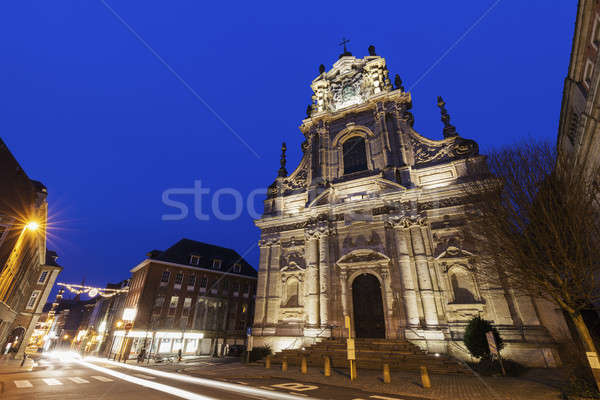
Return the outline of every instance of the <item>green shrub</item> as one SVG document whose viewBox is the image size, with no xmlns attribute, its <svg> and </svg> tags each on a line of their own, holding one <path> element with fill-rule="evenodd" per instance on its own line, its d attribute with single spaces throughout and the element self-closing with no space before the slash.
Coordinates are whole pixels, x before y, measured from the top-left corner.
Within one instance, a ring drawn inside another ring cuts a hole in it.
<svg viewBox="0 0 600 400">
<path fill-rule="evenodd" d="M 249 362 L 254 362 L 260 360 L 264 358 L 272 353 L 270 348 L 269 346 L 266 346 L 262 347 L 254 347 L 250 352 Z M 247 357 L 245 353 L 243 357 Z"/>
<path fill-rule="evenodd" d="M 473 357 L 480 358 L 490 358 L 490 352 L 485 332 L 492 331 L 495 339 L 498 350 L 499 351 L 505 346 L 498 332 L 489 321 L 485 320 L 478 316 L 471 319 L 471 320 L 466 328 L 463 341 L 465 345 Z"/>
</svg>

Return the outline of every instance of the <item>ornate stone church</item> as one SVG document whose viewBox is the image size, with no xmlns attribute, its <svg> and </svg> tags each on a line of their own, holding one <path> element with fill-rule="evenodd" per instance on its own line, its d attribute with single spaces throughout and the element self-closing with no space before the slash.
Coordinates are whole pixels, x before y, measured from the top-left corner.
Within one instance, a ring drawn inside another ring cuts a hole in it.
<svg viewBox="0 0 600 400">
<path fill-rule="evenodd" d="M 427 139 L 413 129 L 412 99 L 397 75 L 393 86 L 390 81 L 385 59 L 377 55 L 371 45 L 368 56 L 358 59 L 346 50 L 328 72 L 323 65 L 311 85 L 314 94 L 300 129 L 305 138 L 302 147 L 303 156 L 295 171 L 287 174 L 284 143 L 278 177 L 269 187 L 263 215 L 255 224 L 261 229 L 259 271 L 253 336 L 255 345 L 267 344 L 275 351 L 307 347 L 322 339 L 347 337 L 348 331 L 344 326 L 345 315 L 350 317 L 353 336 L 360 338 L 405 339 L 431 353 L 447 353 L 463 358 L 469 358 L 462 340 L 465 326 L 473 316 L 480 315 L 494 323 L 506 343 L 504 356 L 532 365 L 551 366 L 560 363 L 557 350 L 560 344 L 571 341 L 565 321 L 558 307 L 550 303 L 518 295 L 508 288 L 480 284 L 473 272 L 477 257 L 464 242 L 461 227 L 465 222 L 465 206 L 460 183 L 469 178 L 467 164 L 483 160 L 476 142 L 461 137 L 451 122 L 442 97 L 438 99 L 442 123 L 442 140 Z"/>
</svg>

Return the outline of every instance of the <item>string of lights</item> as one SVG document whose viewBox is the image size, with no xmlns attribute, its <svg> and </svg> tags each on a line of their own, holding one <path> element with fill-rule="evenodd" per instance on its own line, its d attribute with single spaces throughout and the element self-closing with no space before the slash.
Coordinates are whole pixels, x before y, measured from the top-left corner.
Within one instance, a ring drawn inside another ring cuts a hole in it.
<svg viewBox="0 0 600 400">
<path fill-rule="evenodd" d="M 128 292 L 128 288 L 117 289 L 103 288 L 94 287 L 82 285 L 62 283 L 57 283 L 58 286 L 66 287 L 70 292 L 78 295 L 83 294 L 87 294 L 91 298 L 95 297 L 99 295 L 106 298 L 111 297 L 117 294 L 122 293 Z"/>
</svg>

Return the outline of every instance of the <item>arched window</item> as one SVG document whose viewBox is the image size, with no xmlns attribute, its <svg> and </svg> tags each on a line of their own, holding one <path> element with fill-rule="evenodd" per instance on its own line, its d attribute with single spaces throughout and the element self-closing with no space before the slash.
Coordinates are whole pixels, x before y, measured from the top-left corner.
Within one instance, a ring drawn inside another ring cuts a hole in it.
<svg viewBox="0 0 600 400">
<path fill-rule="evenodd" d="M 477 302 L 475 296 L 475 289 L 473 280 L 469 272 L 461 269 L 456 269 L 451 273 L 450 278 L 451 283 L 454 296 L 454 303 L 459 304 L 472 304 Z"/>
<path fill-rule="evenodd" d="M 362 171 L 367 169 L 367 165 L 365 141 L 363 137 L 351 137 L 343 143 L 343 152 L 344 174 L 349 174 L 355 172 Z"/>
<path fill-rule="evenodd" d="M 299 307 L 299 301 L 298 297 L 299 293 L 299 283 L 297 279 L 291 278 L 287 280 L 286 285 L 285 301 L 283 304 L 284 307 Z"/>
</svg>

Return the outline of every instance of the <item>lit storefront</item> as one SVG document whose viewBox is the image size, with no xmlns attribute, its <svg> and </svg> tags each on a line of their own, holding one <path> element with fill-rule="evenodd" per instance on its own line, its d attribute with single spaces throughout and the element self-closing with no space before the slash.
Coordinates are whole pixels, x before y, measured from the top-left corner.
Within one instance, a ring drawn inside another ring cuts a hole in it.
<svg viewBox="0 0 600 400">
<path fill-rule="evenodd" d="M 144 347 L 148 355 L 161 354 L 176 354 L 181 349 L 183 355 L 198 355 L 201 348 L 201 342 L 204 337 L 204 333 L 196 332 L 167 331 L 151 332 L 136 330 L 130 330 L 127 335 L 127 339 L 131 340 L 130 351 L 130 357 L 138 354 Z M 113 341 L 111 348 L 111 354 L 117 354 L 121 352 L 124 342 L 125 330 L 119 330 L 114 332 Z"/>
</svg>

